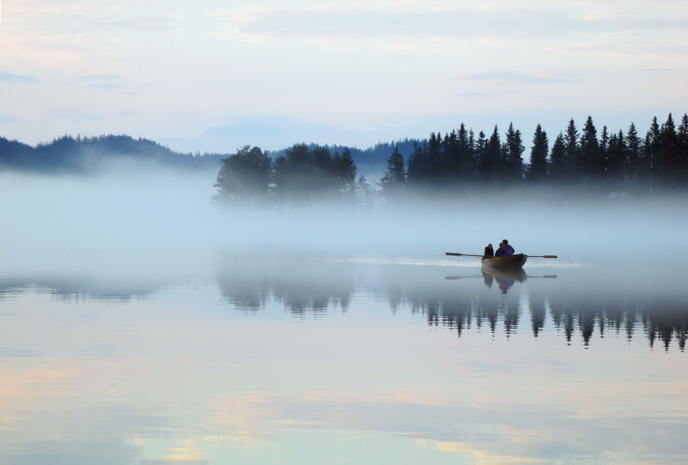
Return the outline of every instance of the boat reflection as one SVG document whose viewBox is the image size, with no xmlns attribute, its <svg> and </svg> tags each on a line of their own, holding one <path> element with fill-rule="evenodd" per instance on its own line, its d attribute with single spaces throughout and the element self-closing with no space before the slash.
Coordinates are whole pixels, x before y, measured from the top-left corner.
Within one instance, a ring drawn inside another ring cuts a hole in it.
<svg viewBox="0 0 688 465">
<path fill-rule="evenodd" d="M 477 278 L 482 277 L 485 285 L 488 289 L 492 288 L 495 281 L 497 282 L 497 285 L 502 294 L 506 295 L 507 291 L 513 287 L 516 282 L 523 283 L 529 278 L 545 278 L 556 279 L 558 275 L 528 276 L 526 272 L 522 269 L 495 269 L 491 267 L 482 267 L 481 270 L 482 275 L 468 276 L 449 276 L 444 279 L 456 279 Z"/>
<path fill-rule="evenodd" d="M 485 285 L 491 289 L 495 280 L 502 294 L 506 294 L 508 290 L 512 288 L 515 282 L 521 283 L 527 280 L 526 272 L 522 268 L 510 270 L 509 269 L 501 270 L 495 269 L 493 268 L 483 267 L 481 270 Z"/>
</svg>

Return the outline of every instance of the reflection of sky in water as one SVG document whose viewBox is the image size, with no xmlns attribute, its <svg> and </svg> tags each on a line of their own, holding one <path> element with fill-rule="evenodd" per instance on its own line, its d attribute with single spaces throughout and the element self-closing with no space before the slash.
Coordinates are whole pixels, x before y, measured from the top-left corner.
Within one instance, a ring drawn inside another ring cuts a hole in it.
<svg viewBox="0 0 688 465">
<path fill-rule="evenodd" d="M 525 267 L 529 277 L 502 293 L 495 284 L 489 289 L 479 268 L 326 261 L 259 260 L 254 257 L 226 256 L 220 262 L 216 282 L 163 283 L 142 279 L 116 283 L 95 279 L 4 278 L 0 303 L 0 462 L 9 464 L 318 463 L 495 463 L 548 461 L 685 462 L 688 407 L 684 392 L 688 380 L 682 343 L 688 318 L 688 298 L 683 275 L 652 270 L 616 270 L 599 267 L 556 268 Z"/>
</svg>

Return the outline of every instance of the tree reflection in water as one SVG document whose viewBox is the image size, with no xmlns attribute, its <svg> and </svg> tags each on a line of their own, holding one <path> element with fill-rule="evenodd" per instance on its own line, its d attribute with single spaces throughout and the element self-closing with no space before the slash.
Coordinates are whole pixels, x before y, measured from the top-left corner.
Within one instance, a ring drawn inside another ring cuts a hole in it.
<svg viewBox="0 0 688 465">
<path fill-rule="evenodd" d="M 277 257 L 269 258 L 250 255 L 228 255 L 223 256 L 217 277 L 222 294 L 226 300 L 242 310 L 255 311 L 263 309 L 270 298 L 283 304 L 285 309 L 296 315 L 302 315 L 306 313 L 323 314 L 331 306 L 339 306 L 343 311 L 347 310 L 354 291 L 354 269 L 348 264 L 305 259 L 298 259 L 291 257 Z"/>
<path fill-rule="evenodd" d="M 387 300 L 394 313 L 407 306 L 413 314 L 425 315 L 428 325 L 455 330 L 460 337 L 472 329 L 479 331 L 486 329 L 495 336 L 501 327 L 508 338 L 517 333 L 523 314 L 529 314 L 530 331 L 538 338 L 549 325 L 562 334 L 569 345 L 578 336 L 587 349 L 596 333 L 603 339 L 608 333 L 623 334 L 630 341 L 636 332 L 642 330 L 652 348 L 659 343 L 668 351 L 674 339 L 680 350 L 685 350 L 688 309 L 685 298 L 658 293 L 661 298 L 649 299 L 630 288 L 618 287 L 586 289 L 576 282 L 566 283 L 559 279 L 532 279 L 557 277 L 552 275 L 529 276 L 522 270 L 511 274 L 488 272 L 466 276 L 451 276 L 446 281 L 442 267 L 378 265 L 373 273 L 362 273 L 363 266 L 344 262 L 286 258 L 259 259 L 251 255 L 242 256 L 228 255 L 222 261 L 218 274 L 218 283 L 226 300 L 243 311 L 258 311 L 271 299 L 282 304 L 286 310 L 296 315 L 325 313 L 330 308 L 339 307 L 346 312 L 352 299 L 358 292 L 370 292 Z"/>
</svg>

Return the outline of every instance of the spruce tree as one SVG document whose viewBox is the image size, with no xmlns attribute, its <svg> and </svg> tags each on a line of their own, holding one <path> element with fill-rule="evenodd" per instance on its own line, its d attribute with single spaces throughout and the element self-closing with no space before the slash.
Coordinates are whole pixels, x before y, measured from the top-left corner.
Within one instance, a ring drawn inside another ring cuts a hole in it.
<svg viewBox="0 0 688 465">
<path fill-rule="evenodd" d="M 361 204 L 365 206 L 370 205 L 370 198 L 372 194 L 370 187 L 370 185 L 364 175 L 360 175 L 358 180 L 354 183 L 355 191 Z"/>
<path fill-rule="evenodd" d="M 569 123 L 566 132 L 565 138 L 566 152 L 564 159 L 562 174 L 564 178 L 573 176 L 578 158 L 579 145 L 578 144 L 578 132 L 575 125 L 574 119 L 572 118 Z"/>
<path fill-rule="evenodd" d="M 500 162 L 502 157 L 501 143 L 497 125 L 486 144 L 484 154 L 481 158 L 479 168 L 480 172 L 485 180 L 493 180 L 498 173 Z M 484 136 L 481 131 L 481 135 Z"/>
<path fill-rule="evenodd" d="M 601 179 L 604 173 L 604 160 L 600 157 L 599 143 L 597 139 L 597 132 L 591 117 L 589 116 L 584 127 L 580 142 L 578 162 L 577 164 L 578 172 L 583 175 L 597 180 Z"/>
<path fill-rule="evenodd" d="M 543 181 L 547 176 L 547 160 L 549 149 L 549 145 L 546 132 L 542 129 L 540 124 L 538 124 L 533 137 L 533 145 L 531 148 L 530 162 L 527 174 L 527 178 L 532 181 Z"/>
<path fill-rule="evenodd" d="M 415 141 L 413 144 L 413 151 L 408 161 L 408 165 L 407 178 L 409 187 L 421 185 L 428 178 L 428 164 L 426 154 L 426 150 Z"/>
<path fill-rule="evenodd" d="M 460 181 L 465 181 L 469 179 L 473 173 L 474 168 L 472 148 L 473 142 L 473 135 L 472 131 L 468 132 L 463 122 L 461 123 L 457 133 L 457 153 L 458 161 L 457 176 Z"/>
<path fill-rule="evenodd" d="M 650 128 L 646 134 L 645 141 L 643 145 L 642 167 L 641 172 L 641 177 L 647 184 L 651 193 L 652 193 L 654 181 L 657 169 L 656 163 L 657 154 L 660 148 L 660 143 L 661 129 L 658 123 L 657 117 L 655 116 L 652 121 Z"/>
<path fill-rule="evenodd" d="M 567 144 L 564 135 L 560 132 L 552 146 L 550 157 L 550 165 L 549 170 L 550 178 L 555 182 L 559 184 L 564 184 L 568 175 L 567 156 Z"/>
<path fill-rule="evenodd" d="M 243 205 L 250 205 L 267 201 L 270 195 L 270 187 L 273 164 L 269 156 L 258 147 L 244 146 L 231 156 L 223 160 L 214 186 L 219 190 L 215 198 L 221 201 L 234 202 Z"/>
<path fill-rule="evenodd" d="M 681 124 L 678 129 L 678 145 L 677 149 L 678 153 L 679 171 L 681 173 L 681 177 L 680 181 L 683 187 L 688 187 L 688 114 L 684 114 Z"/>
<path fill-rule="evenodd" d="M 348 147 L 344 147 L 341 157 L 335 155 L 334 162 L 334 170 L 340 185 L 340 189 L 347 191 L 354 191 L 354 184 L 356 177 L 357 168 Z"/>
<path fill-rule="evenodd" d="M 678 152 L 678 136 L 671 112 L 666 122 L 662 125 L 659 140 L 659 146 L 656 152 L 656 172 L 663 182 L 671 184 L 673 187 L 680 176 L 678 172 L 680 167 Z"/>
<path fill-rule="evenodd" d="M 522 156 L 525 149 L 522 142 L 521 134 L 519 130 L 515 130 L 511 122 L 506 134 L 506 167 L 508 171 L 508 178 L 516 180 L 522 179 L 523 165 L 523 158 Z"/>
<path fill-rule="evenodd" d="M 437 136 L 435 133 L 431 133 L 426 147 L 427 169 L 427 176 L 429 181 L 435 181 L 441 177 L 440 174 L 442 170 L 441 143 L 441 135 L 438 131 Z"/>
<path fill-rule="evenodd" d="M 441 157 L 442 163 L 441 174 L 444 179 L 449 182 L 456 182 L 460 171 L 460 167 L 461 163 L 459 150 L 458 137 L 455 129 L 446 134 L 442 142 Z"/>
<path fill-rule="evenodd" d="M 619 133 L 613 134 L 610 138 L 607 154 L 607 175 L 609 180 L 612 185 L 616 184 L 625 177 L 626 159 L 626 142 L 622 129 Z"/>
<path fill-rule="evenodd" d="M 638 177 L 639 173 L 641 158 L 641 140 L 635 126 L 632 122 L 626 134 L 627 158 L 627 170 L 626 174 L 629 179 L 634 179 Z"/>
<path fill-rule="evenodd" d="M 607 166 L 607 155 L 609 143 L 609 136 L 608 129 L 606 125 L 604 125 L 600 138 L 599 143 L 599 147 L 600 157 L 602 161 L 603 166 L 603 170 L 606 174 Z"/>
<path fill-rule="evenodd" d="M 380 179 L 380 184 L 385 195 L 388 195 L 400 192 L 405 188 L 406 182 L 406 174 L 403 155 L 398 151 L 398 147 L 395 146 L 394 150 L 387 160 L 387 169 L 384 177 Z"/>
<path fill-rule="evenodd" d="M 487 166 L 488 162 L 488 141 L 483 131 L 480 131 L 478 138 L 475 143 L 475 155 L 478 173 L 485 177 L 485 170 Z"/>
</svg>

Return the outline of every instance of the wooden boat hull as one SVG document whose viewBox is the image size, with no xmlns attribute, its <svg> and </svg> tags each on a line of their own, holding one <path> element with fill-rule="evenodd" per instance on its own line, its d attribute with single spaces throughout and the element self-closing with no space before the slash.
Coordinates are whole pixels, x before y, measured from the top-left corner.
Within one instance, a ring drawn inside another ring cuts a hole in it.
<svg viewBox="0 0 688 465">
<path fill-rule="evenodd" d="M 510 256 L 504 256 L 486 257 L 481 259 L 481 263 L 484 268 L 491 269 L 520 269 L 527 262 L 527 255 L 523 254 L 515 254 Z"/>
</svg>

